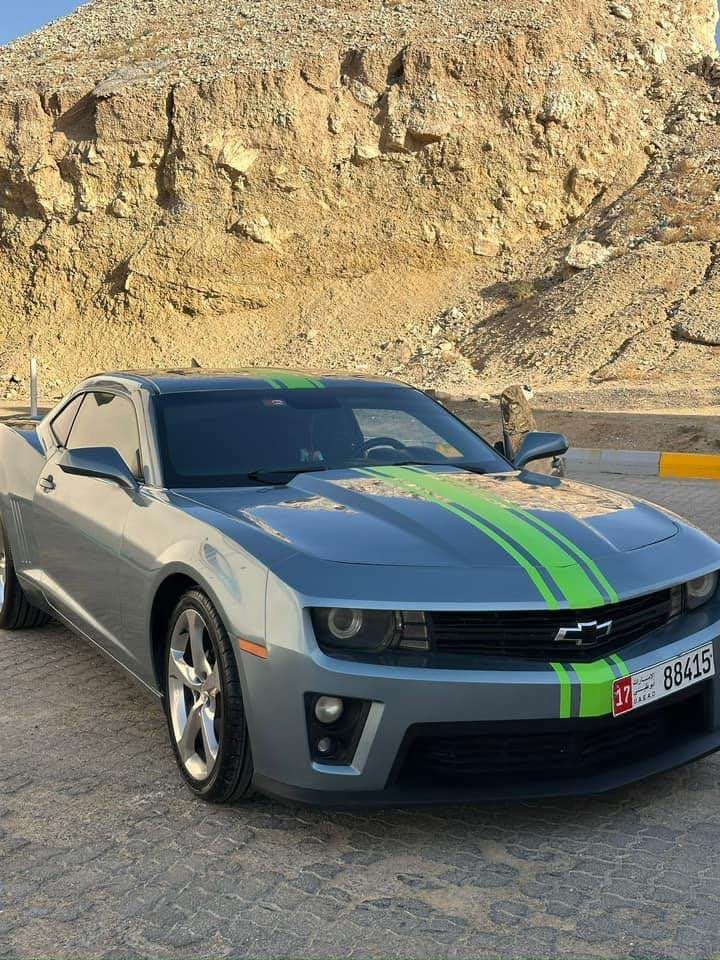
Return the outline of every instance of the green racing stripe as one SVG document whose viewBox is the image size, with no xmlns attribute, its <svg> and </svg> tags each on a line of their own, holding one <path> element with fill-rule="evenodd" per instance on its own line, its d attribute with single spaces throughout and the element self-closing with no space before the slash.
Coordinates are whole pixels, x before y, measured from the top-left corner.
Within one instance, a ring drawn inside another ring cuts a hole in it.
<svg viewBox="0 0 720 960">
<path fill-rule="evenodd" d="M 429 498 L 433 502 L 454 514 L 479 529 L 495 542 L 523 568 L 547 603 L 549 608 L 558 608 L 559 604 L 556 598 L 543 579 L 539 572 L 516 548 L 512 543 L 479 519 L 471 516 L 451 504 Z"/>
<path fill-rule="evenodd" d="M 505 501 L 501 497 L 489 490 L 477 491 L 477 496 L 482 496 L 502 507 L 509 510 L 538 527 L 560 543 L 584 566 L 607 596 L 608 603 L 616 603 L 619 599 L 618 594 L 598 567 L 594 560 L 567 537 L 550 524 L 527 509 Z"/>
<path fill-rule="evenodd" d="M 618 594 L 600 570 L 595 562 L 567 537 L 561 533 L 555 528 L 529 511 L 516 507 L 511 508 L 547 532 L 561 543 L 588 569 L 607 595 L 609 603 L 615 603 L 619 601 Z"/>
<path fill-rule="evenodd" d="M 571 607 L 583 609 L 604 605 L 607 601 L 594 578 L 580 559 L 584 554 L 576 547 L 570 552 L 558 539 L 504 501 L 456 482 L 451 477 L 408 467 L 374 467 L 363 472 L 385 480 L 441 506 L 470 523 L 474 517 L 488 527 L 494 528 L 504 541 L 523 551 L 538 562 L 549 580 L 553 582 Z M 557 606 L 557 602 L 550 603 L 546 584 L 540 589 L 537 576 L 538 572 L 525 557 L 521 561 L 514 555 L 550 606 Z"/>
<path fill-rule="evenodd" d="M 558 676 L 560 687 L 560 701 L 559 714 L 560 718 L 565 719 L 570 718 L 571 714 L 571 682 L 566 668 L 560 663 L 551 663 L 550 665 Z"/>
<path fill-rule="evenodd" d="M 622 658 L 617 654 L 615 653 L 610 655 L 609 659 L 614 662 L 619 669 L 621 673 L 621 677 L 625 677 L 629 676 L 630 672 L 626 664 Z"/>
<path fill-rule="evenodd" d="M 615 675 L 609 663 L 605 660 L 600 660 L 590 663 L 572 663 L 571 665 L 580 682 L 580 717 L 597 717 L 612 713 L 612 689 L 615 679 Z"/>
<path fill-rule="evenodd" d="M 267 381 L 269 385 L 275 389 L 324 389 L 324 384 L 318 379 L 305 375 L 279 369 L 253 369 L 246 371 L 249 373 Z"/>
</svg>

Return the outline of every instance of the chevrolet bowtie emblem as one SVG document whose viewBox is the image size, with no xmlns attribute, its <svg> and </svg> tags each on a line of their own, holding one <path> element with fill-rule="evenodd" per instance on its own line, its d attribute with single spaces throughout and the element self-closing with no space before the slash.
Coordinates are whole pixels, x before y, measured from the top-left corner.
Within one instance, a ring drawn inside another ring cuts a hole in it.
<svg viewBox="0 0 720 960">
<path fill-rule="evenodd" d="M 613 621 L 609 620 L 602 623 L 595 621 L 579 622 L 575 626 L 560 628 L 555 637 L 556 642 L 565 641 L 574 642 L 578 648 L 587 645 L 594 645 L 599 641 L 605 639 L 610 635 Z"/>
</svg>

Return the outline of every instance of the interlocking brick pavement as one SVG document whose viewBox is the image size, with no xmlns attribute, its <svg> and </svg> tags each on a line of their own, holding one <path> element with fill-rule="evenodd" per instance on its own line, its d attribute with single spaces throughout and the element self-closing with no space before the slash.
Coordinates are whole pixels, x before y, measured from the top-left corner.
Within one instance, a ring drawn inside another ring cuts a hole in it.
<svg viewBox="0 0 720 960">
<path fill-rule="evenodd" d="M 705 957 L 720 953 L 720 760 L 714 757 L 642 784 L 596 798 L 424 810 L 328 811 L 285 805 L 262 799 L 232 809 L 208 807 L 190 797 L 175 770 L 159 706 L 92 648 L 54 625 L 36 632 L 0 634 L 0 957 L 195 957 L 199 956 L 402 957 L 558 956 Z M 607 478 L 608 484 L 663 502 L 719 534 L 718 485 Z"/>
</svg>

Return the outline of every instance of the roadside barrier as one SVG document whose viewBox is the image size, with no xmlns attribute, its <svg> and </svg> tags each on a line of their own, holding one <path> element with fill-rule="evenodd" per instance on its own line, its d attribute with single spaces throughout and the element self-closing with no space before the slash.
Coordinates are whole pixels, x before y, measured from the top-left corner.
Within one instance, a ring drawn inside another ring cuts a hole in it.
<svg viewBox="0 0 720 960">
<path fill-rule="evenodd" d="M 703 479 L 720 480 L 720 454 L 704 454 L 580 448 L 571 448 L 563 458 L 566 470 L 595 471 L 605 473 L 614 473 L 635 476 L 652 476 L 668 478 Z"/>
</svg>

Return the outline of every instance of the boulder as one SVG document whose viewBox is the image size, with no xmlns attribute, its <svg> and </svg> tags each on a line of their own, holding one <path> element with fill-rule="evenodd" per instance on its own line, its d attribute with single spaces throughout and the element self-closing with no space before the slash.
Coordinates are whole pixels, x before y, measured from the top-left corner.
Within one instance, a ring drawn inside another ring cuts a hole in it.
<svg viewBox="0 0 720 960">
<path fill-rule="evenodd" d="M 371 162 L 379 157 L 381 152 L 376 144 L 359 143 L 356 144 L 353 156 L 353 162 L 357 165 L 364 165 Z"/>
<path fill-rule="evenodd" d="M 120 67 L 112 72 L 103 80 L 98 83 L 93 91 L 93 95 L 97 100 L 109 99 L 119 94 L 125 93 L 129 88 L 152 79 L 158 75 L 167 65 L 167 61 L 161 60 L 150 60 Z"/>
<path fill-rule="evenodd" d="M 269 220 L 264 215 L 255 219 L 239 221 L 234 226 L 232 231 L 259 244 L 274 246 L 278 246 L 278 239 Z"/>
<path fill-rule="evenodd" d="M 627 21 L 631 21 L 633 18 L 633 11 L 627 6 L 620 3 L 612 3 L 610 7 L 611 13 L 620 19 Z"/>
<path fill-rule="evenodd" d="M 498 241 L 480 234 L 473 240 L 473 253 L 477 256 L 491 258 L 498 256 L 502 248 L 502 244 Z"/>
<path fill-rule="evenodd" d="M 379 98 L 379 92 L 368 86 L 359 80 L 345 78 L 345 81 L 354 98 L 360 103 L 366 106 L 374 106 L 377 102 Z"/>
<path fill-rule="evenodd" d="M 595 241 L 583 241 L 572 246 L 566 256 L 565 261 L 567 265 L 579 270 L 584 270 L 602 265 L 612 258 L 614 254 L 613 248 L 605 246 Z"/>
<path fill-rule="evenodd" d="M 259 150 L 247 147 L 240 139 L 231 139 L 223 145 L 218 158 L 217 165 L 236 174 L 244 174 L 250 169 L 257 159 L 259 155 Z"/>
<path fill-rule="evenodd" d="M 667 63 L 668 57 L 666 49 L 664 45 L 658 42 L 650 42 L 643 45 L 641 50 L 642 55 L 646 62 L 659 66 L 663 65 Z"/>
</svg>

